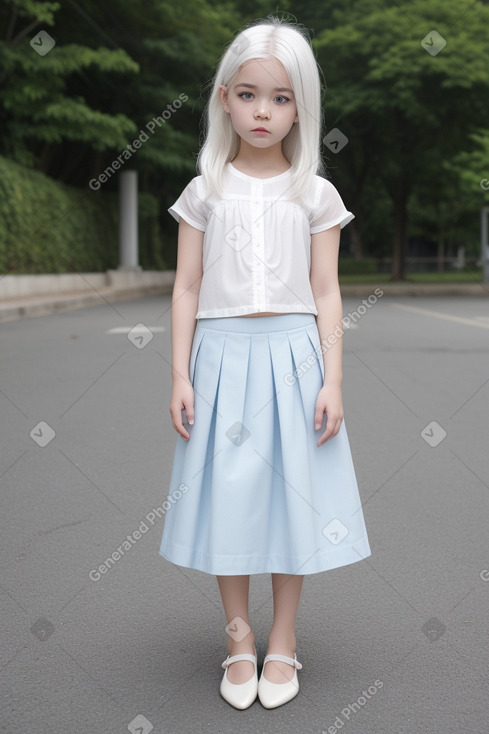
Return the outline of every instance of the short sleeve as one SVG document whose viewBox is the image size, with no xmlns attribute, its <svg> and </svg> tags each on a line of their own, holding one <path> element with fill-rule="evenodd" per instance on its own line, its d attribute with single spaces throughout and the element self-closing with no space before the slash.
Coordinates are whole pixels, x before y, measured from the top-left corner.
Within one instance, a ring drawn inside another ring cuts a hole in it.
<svg viewBox="0 0 489 734">
<path fill-rule="evenodd" d="M 352 220 L 356 216 L 347 210 L 338 191 L 330 181 L 318 176 L 317 183 L 315 204 L 310 217 L 310 232 L 313 234 L 330 228 L 338 224 L 342 228 Z"/>
<path fill-rule="evenodd" d="M 201 231 L 205 231 L 207 222 L 206 211 L 203 200 L 199 197 L 198 177 L 194 177 L 185 188 L 179 197 L 175 202 L 167 211 L 179 222 L 180 216 L 192 226 Z"/>
</svg>

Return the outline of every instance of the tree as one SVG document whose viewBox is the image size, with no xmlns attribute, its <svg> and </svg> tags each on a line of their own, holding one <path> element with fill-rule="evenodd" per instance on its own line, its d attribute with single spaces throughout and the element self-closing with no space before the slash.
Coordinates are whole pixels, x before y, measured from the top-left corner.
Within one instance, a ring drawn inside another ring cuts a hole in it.
<svg viewBox="0 0 489 734">
<path fill-rule="evenodd" d="M 48 171 L 53 160 L 54 146 L 69 141 L 79 146 L 102 150 L 114 145 L 123 146 L 129 134 L 136 130 L 134 123 L 124 113 L 110 114 L 88 104 L 82 95 L 68 88 L 68 83 L 73 77 L 94 69 L 108 76 L 118 74 L 119 82 L 140 69 L 123 49 L 93 48 L 80 43 L 62 43 L 62 30 L 56 26 L 51 35 L 46 29 L 55 25 L 55 17 L 61 8 L 59 2 L 38 2 L 34 0 L 4 0 L 0 6 L 0 20 L 4 29 L 3 39 L 0 43 L 0 113 L 3 133 L 0 143 L 2 154 L 18 162 Z M 43 56 L 36 51 L 49 40 L 46 35 L 39 37 L 40 30 L 54 39 L 56 45 Z M 37 43 L 32 47 L 30 41 L 37 37 Z"/>
<path fill-rule="evenodd" d="M 330 90 L 327 101 L 329 128 L 338 127 L 350 140 L 339 154 L 345 169 L 352 173 L 349 190 L 353 204 L 361 200 L 364 187 L 378 182 L 391 198 L 394 235 L 392 279 L 404 279 L 409 202 L 417 186 L 436 175 L 443 176 L 443 165 L 465 146 L 474 130 L 483 126 L 489 117 L 489 67 L 487 63 L 487 51 L 489 36 L 489 6 L 470 0 L 433 0 L 429 3 L 419 0 L 388 8 L 377 0 L 360 0 L 333 11 L 329 28 L 319 33 L 315 44 L 320 65 L 325 69 Z"/>
</svg>

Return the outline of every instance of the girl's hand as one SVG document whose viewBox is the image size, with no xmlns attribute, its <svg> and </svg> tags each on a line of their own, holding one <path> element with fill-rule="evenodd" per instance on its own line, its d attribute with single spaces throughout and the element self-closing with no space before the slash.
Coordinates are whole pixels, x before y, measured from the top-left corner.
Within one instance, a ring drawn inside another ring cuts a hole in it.
<svg viewBox="0 0 489 734">
<path fill-rule="evenodd" d="M 194 421 L 194 392 L 192 384 L 187 380 L 183 378 L 176 378 L 173 382 L 170 404 L 169 408 L 172 420 L 173 427 L 185 441 L 189 441 L 190 435 L 184 426 L 182 418 L 182 411 L 184 408 L 189 425 L 193 425 Z"/>
<path fill-rule="evenodd" d="M 320 391 L 316 402 L 315 419 L 315 430 L 320 430 L 324 420 L 324 413 L 326 413 L 327 419 L 326 428 L 317 443 L 318 448 L 339 432 L 344 414 L 343 409 L 341 387 L 340 385 L 324 385 Z"/>
</svg>

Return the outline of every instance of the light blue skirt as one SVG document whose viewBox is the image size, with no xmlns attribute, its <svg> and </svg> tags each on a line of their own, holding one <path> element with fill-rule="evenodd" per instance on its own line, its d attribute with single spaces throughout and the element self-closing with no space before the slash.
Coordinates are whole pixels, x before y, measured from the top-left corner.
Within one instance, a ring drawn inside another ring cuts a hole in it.
<svg viewBox="0 0 489 734">
<path fill-rule="evenodd" d="M 316 399 L 323 383 L 324 367 L 315 315 L 295 313 L 274 316 L 209 318 L 198 319 L 190 357 L 190 378 L 194 387 L 195 419 L 188 442 L 178 435 L 159 553 L 172 563 L 217 575 L 237 575 L 262 573 L 311 574 L 357 562 L 371 554 L 344 419 L 338 434 L 320 447 L 316 445 L 326 426 L 315 432 L 314 421 Z"/>
</svg>

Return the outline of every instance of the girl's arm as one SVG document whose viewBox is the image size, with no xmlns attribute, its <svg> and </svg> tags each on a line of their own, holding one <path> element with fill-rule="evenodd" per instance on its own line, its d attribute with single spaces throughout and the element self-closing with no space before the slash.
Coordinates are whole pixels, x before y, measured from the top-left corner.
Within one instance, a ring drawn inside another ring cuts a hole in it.
<svg viewBox="0 0 489 734">
<path fill-rule="evenodd" d="M 202 250 L 204 233 L 192 226 L 182 218 L 179 219 L 177 265 L 172 297 L 171 332 L 172 356 L 172 393 L 169 407 L 173 426 L 186 441 L 191 437 L 182 422 L 182 409 L 184 409 L 190 425 L 194 423 L 194 395 L 189 372 L 191 349 L 196 323 L 196 317 L 202 274 Z"/>
<path fill-rule="evenodd" d="M 316 319 L 320 338 L 325 377 L 323 386 L 317 398 L 315 416 L 315 430 L 319 430 L 323 423 L 325 411 L 327 415 L 326 427 L 316 446 L 320 446 L 339 432 L 343 417 L 343 409 L 341 388 L 342 384 L 342 337 L 343 333 L 342 316 L 342 304 L 338 278 L 338 258 L 341 228 L 339 224 L 329 229 L 311 235 L 311 263 L 310 280 L 314 298 L 318 312 Z"/>
</svg>

